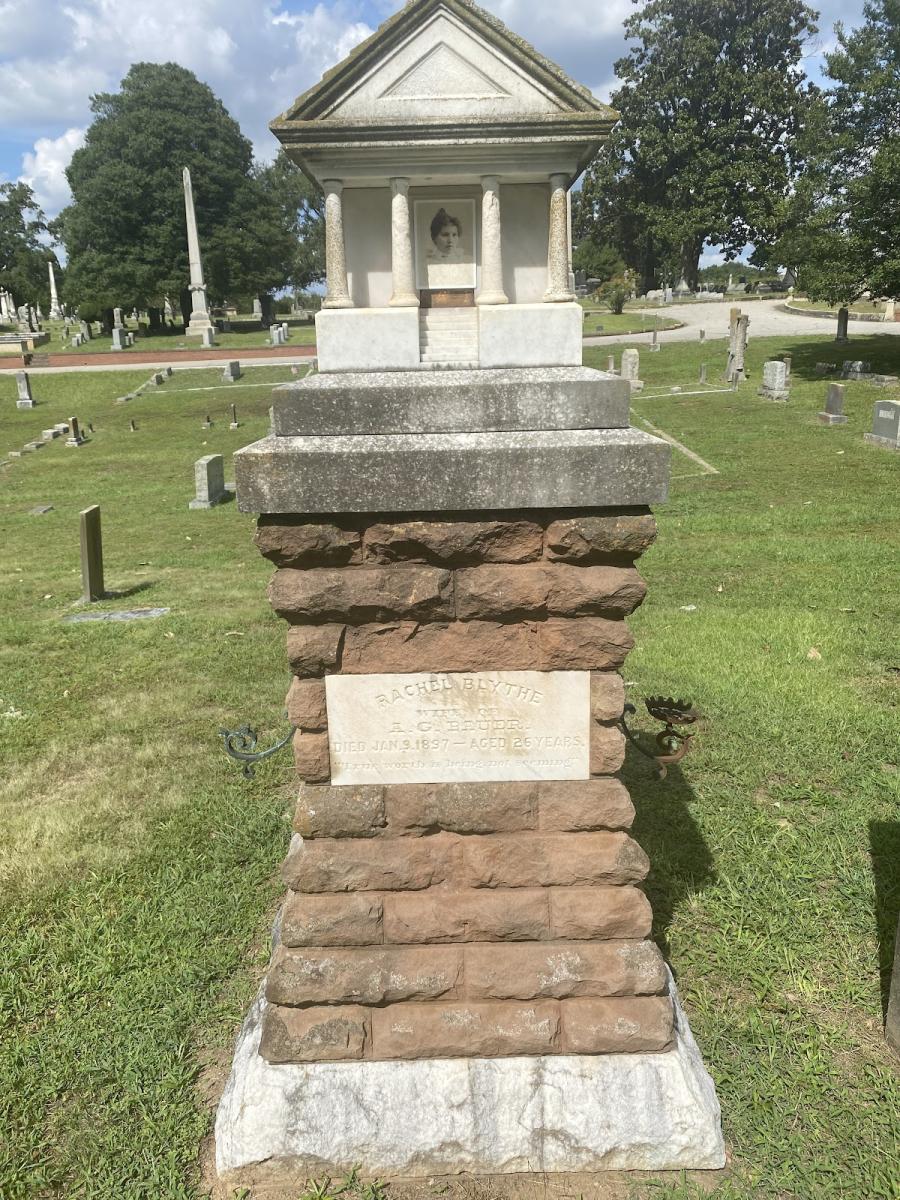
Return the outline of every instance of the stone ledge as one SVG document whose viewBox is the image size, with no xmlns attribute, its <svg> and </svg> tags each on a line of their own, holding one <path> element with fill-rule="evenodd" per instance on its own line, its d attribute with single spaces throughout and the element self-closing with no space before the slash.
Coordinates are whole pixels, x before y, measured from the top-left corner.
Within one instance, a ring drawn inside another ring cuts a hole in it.
<svg viewBox="0 0 900 1200">
<path fill-rule="evenodd" d="M 362 436 L 266 437 L 234 454 L 239 506 L 242 511 L 265 513 L 332 513 L 610 507 L 651 505 L 666 500 L 670 448 L 664 441 L 633 429 L 417 434 Z"/>
<path fill-rule="evenodd" d="M 420 372 L 405 371 L 356 373 L 342 372 L 320 374 L 273 389 L 273 431 L 278 436 L 315 435 L 369 435 L 373 434 L 614 428 L 628 428 L 630 393 L 628 381 L 587 367 L 491 369 Z"/>
<path fill-rule="evenodd" d="M 238 1037 L 232 1070 L 216 1117 L 216 1164 L 220 1175 L 276 1166 L 296 1169 L 300 1179 L 311 1173 L 341 1174 L 361 1163 L 366 1174 L 417 1177 L 465 1172 L 476 1174 L 629 1170 L 721 1169 L 726 1163 L 718 1100 L 670 978 L 670 990 L 675 1008 L 675 1047 L 668 1052 L 618 1054 L 269 1065 L 258 1053 L 265 1002 L 261 996 L 252 1008 Z"/>
</svg>

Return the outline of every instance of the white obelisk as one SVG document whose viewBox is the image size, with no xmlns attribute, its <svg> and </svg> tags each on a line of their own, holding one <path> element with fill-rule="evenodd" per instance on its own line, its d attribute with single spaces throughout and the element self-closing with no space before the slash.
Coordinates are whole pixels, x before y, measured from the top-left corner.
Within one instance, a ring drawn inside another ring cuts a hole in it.
<svg viewBox="0 0 900 1200">
<path fill-rule="evenodd" d="M 190 288 L 192 299 L 192 312 L 186 334 L 203 336 L 206 331 L 210 331 L 209 336 L 215 330 L 209 317 L 205 283 L 204 281 L 193 198 L 191 176 L 188 168 L 184 168 L 183 177 L 190 270 Z"/>
<path fill-rule="evenodd" d="M 61 320 L 65 318 L 59 304 L 53 261 L 48 261 L 49 282 L 50 292 L 50 301 L 49 320 Z"/>
</svg>

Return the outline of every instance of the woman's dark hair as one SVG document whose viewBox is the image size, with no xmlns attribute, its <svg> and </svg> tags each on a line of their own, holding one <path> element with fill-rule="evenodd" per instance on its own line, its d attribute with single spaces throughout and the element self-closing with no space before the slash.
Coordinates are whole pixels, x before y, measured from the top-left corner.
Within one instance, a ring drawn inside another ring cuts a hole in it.
<svg viewBox="0 0 900 1200">
<path fill-rule="evenodd" d="M 430 227 L 430 234 L 432 241 L 435 241 L 436 237 L 445 226 L 450 225 L 455 226 L 459 236 L 462 237 L 462 232 L 461 223 L 458 218 L 447 213 L 445 209 L 441 208 L 432 220 Z"/>
</svg>

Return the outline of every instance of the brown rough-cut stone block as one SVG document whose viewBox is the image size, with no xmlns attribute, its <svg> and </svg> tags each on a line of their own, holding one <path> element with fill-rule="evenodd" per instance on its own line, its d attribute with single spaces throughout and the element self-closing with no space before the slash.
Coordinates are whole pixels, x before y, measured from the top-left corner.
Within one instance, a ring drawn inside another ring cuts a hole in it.
<svg viewBox="0 0 900 1200">
<path fill-rule="evenodd" d="M 627 790 L 620 780 L 609 778 L 599 778 L 595 780 L 544 782 L 539 787 L 538 828 L 548 831 L 626 830 L 632 827 L 635 811 Z"/>
<path fill-rule="evenodd" d="M 291 621 L 346 621 L 358 624 L 399 618 L 429 620 L 453 619 L 454 613 L 452 576 L 449 571 L 425 566 L 395 566 L 390 567 L 324 568 L 303 570 L 283 569 L 276 572 L 267 590 L 274 612 Z"/>
<path fill-rule="evenodd" d="M 294 733 L 293 746 L 295 768 L 299 777 L 304 780 L 313 783 L 330 779 L 330 759 L 329 740 L 326 732 L 310 732 L 298 730 Z"/>
<path fill-rule="evenodd" d="M 385 825 L 384 788 L 380 785 L 354 785 L 334 786 L 303 786 L 299 793 L 293 823 L 294 830 L 305 838 L 369 837 L 380 833 Z"/>
<path fill-rule="evenodd" d="M 624 711 L 625 696 L 624 681 L 617 672 L 591 672 L 590 690 L 591 716 L 596 721 L 614 721 L 620 719 Z"/>
<path fill-rule="evenodd" d="M 511 1003 L 461 1004 L 432 1003 L 394 1005 L 372 1012 L 373 1029 L 372 1034 L 373 1056 L 378 1059 L 412 1059 L 438 1057 L 533 1055 L 556 1052 L 559 1032 L 559 1005 L 552 1000 L 525 1005 Z"/>
<path fill-rule="evenodd" d="M 546 567 L 542 561 L 517 566 L 489 565 L 455 571 L 456 605 L 457 617 L 464 620 L 540 616 L 545 616 L 549 584 Z"/>
<path fill-rule="evenodd" d="M 584 886 L 596 883 L 628 883 L 643 880 L 649 871 L 649 860 L 638 844 L 623 832 L 580 833 L 488 835 L 464 840 L 465 878 L 470 887 Z"/>
<path fill-rule="evenodd" d="M 271 1003 L 305 1007 L 321 1004 L 357 1004 L 374 1005 L 408 1000 L 457 999 L 462 975 L 462 948 L 450 946 L 395 946 L 375 948 L 277 949 L 270 966 L 266 984 L 266 997 Z"/>
<path fill-rule="evenodd" d="M 518 890 L 514 892 L 477 889 L 458 891 L 437 888 L 422 892 L 393 894 L 384 898 L 384 932 L 386 941 L 400 943 L 490 941 L 505 940 L 517 941 L 547 939 L 549 932 L 548 889 Z"/>
<path fill-rule="evenodd" d="M 380 839 L 376 842 L 368 839 L 312 839 L 293 846 L 282 867 L 282 876 L 287 886 L 298 892 L 388 891 L 401 889 L 418 890 L 445 881 L 458 866 L 460 859 L 460 840 L 452 835 L 439 834 L 425 839 Z"/>
<path fill-rule="evenodd" d="M 595 943 L 538 943 L 471 945 L 464 948 L 467 996 L 471 999 L 513 999 L 526 1000 L 542 997 L 602 996 L 654 994 L 664 991 L 667 981 L 662 955 L 654 943 L 646 941 L 608 941 Z"/>
<path fill-rule="evenodd" d="M 374 524 L 364 534 L 364 558 L 375 562 L 416 561 L 454 564 L 466 562 L 523 562 L 539 558 L 542 552 L 543 531 L 537 524 L 526 521 L 412 521 L 395 524 Z"/>
<path fill-rule="evenodd" d="M 441 784 L 388 785 L 385 789 L 385 808 L 390 833 L 421 835 L 441 830 L 467 834 L 516 831 L 535 828 L 538 787 L 536 783 L 476 783 Z"/>
<path fill-rule="evenodd" d="M 382 922 L 382 901 L 379 895 L 370 893 L 346 894 L 305 894 L 289 891 L 281 915 L 280 934 L 281 942 L 286 946 L 361 946 L 379 944 L 383 941 Z"/>
<path fill-rule="evenodd" d="M 485 621 L 466 621 L 420 625 L 412 622 L 346 627 L 340 671 L 352 674 L 419 671 L 426 662 L 430 671 L 464 671 L 489 669 L 501 665 L 503 670 L 608 670 L 620 667 L 633 646 L 633 639 L 624 623 L 594 616 L 577 619 L 552 618 L 541 622 L 514 622 L 505 624 Z"/>
<path fill-rule="evenodd" d="M 297 1009 L 268 1005 L 263 1018 L 260 1051 L 262 1057 L 271 1063 L 359 1060 L 364 1057 L 366 1046 L 370 1038 L 370 1012 L 364 1008 L 356 1006 Z"/>
<path fill-rule="evenodd" d="M 561 1002 L 562 1026 L 562 1053 L 579 1054 L 656 1052 L 670 1049 L 674 1038 L 674 1010 L 669 996 L 643 996 L 623 998 L 601 998 L 587 997 L 568 999 Z"/>
<path fill-rule="evenodd" d="M 615 566 L 573 566 L 562 563 L 545 564 L 547 575 L 547 611 L 552 615 L 571 617 L 590 615 L 624 616 L 635 610 L 645 598 L 647 585 L 635 569 Z"/>
<path fill-rule="evenodd" d="M 545 539 L 546 551 L 549 558 L 581 562 L 598 560 L 612 556 L 638 557 L 655 541 L 657 529 L 655 519 L 650 513 L 642 514 L 619 514 L 604 516 L 577 516 L 555 521 L 547 528 Z"/>
<path fill-rule="evenodd" d="M 302 625 L 290 627 L 287 636 L 287 653 L 290 666 L 295 675 L 303 677 L 322 676 L 336 667 L 344 634 L 344 625 Z"/>
<path fill-rule="evenodd" d="M 279 566 L 290 567 L 302 567 L 324 565 L 342 565 L 361 560 L 361 535 L 358 531 L 344 530 L 332 524 L 291 523 L 289 517 L 260 516 L 254 540 L 262 555 Z"/>
<path fill-rule="evenodd" d="M 305 679 L 294 677 L 286 698 L 287 717 L 293 726 L 309 731 L 321 731 L 327 728 L 326 698 L 324 680 L 315 678 Z"/>
<path fill-rule="evenodd" d="M 592 775 L 611 775 L 621 769 L 625 758 L 625 736 L 621 729 L 613 725 L 603 725 L 596 723 L 592 724 L 590 736 L 590 770 Z"/>
<path fill-rule="evenodd" d="M 624 885 L 620 886 L 599 886 L 591 888 L 547 888 L 550 907 L 550 937 L 557 939 L 586 940 L 615 938 L 638 939 L 649 937 L 652 921 L 651 906 L 645 894 L 636 887 Z"/>
</svg>

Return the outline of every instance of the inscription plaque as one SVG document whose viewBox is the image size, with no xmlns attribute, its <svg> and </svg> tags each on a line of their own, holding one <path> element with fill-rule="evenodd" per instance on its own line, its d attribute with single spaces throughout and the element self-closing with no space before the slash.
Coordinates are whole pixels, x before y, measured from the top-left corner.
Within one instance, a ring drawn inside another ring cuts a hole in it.
<svg viewBox="0 0 900 1200">
<path fill-rule="evenodd" d="M 503 671 L 499 672 L 345 675 L 325 677 L 332 783 L 348 785 L 371 783 L 419 783 L 585 779 L 589 777 L 590 681 L 589 672 Z"/>
</svg>

